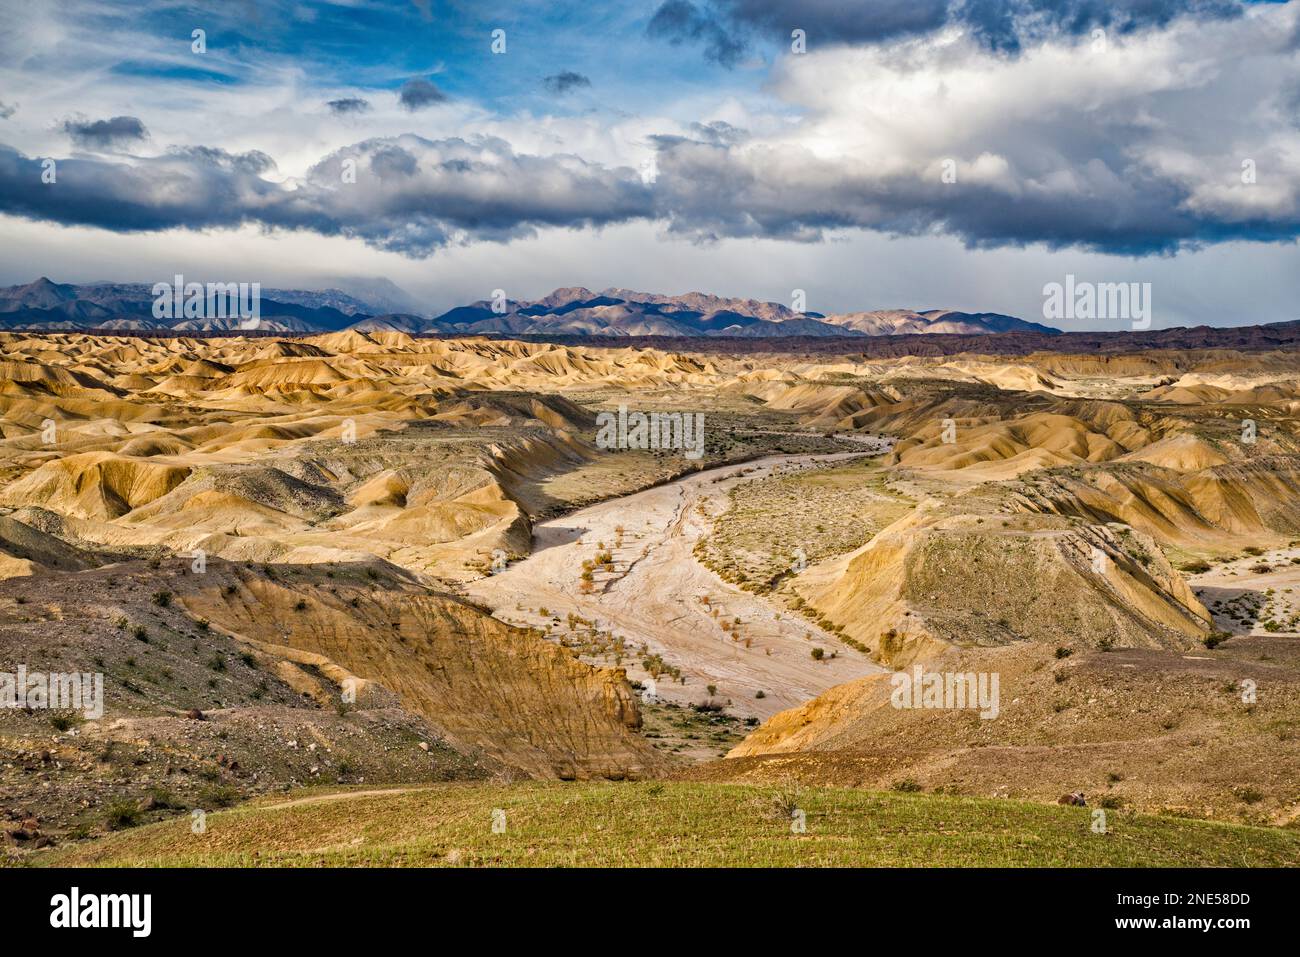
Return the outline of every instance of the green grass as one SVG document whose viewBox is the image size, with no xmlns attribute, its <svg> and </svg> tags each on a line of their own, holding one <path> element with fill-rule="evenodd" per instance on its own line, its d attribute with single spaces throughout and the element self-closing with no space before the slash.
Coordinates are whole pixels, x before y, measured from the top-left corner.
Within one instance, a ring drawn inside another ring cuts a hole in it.
<svg viewBox="0 0 1300 957">
<path fill-rule="evenodd" d="M 48 853 L 40 863 L 67 866 L 437 866 L 1061 866 L 1275 866 L 1300 864 L 1300 834 L 1290 831 L 1107 812 L 1109 833 L 1091 833 L 1091 810 L 1011 801 L 835 789 L 793 790 L 710 783 L 663 783 L 445 784 L 370 796 L 320 790 L 270 798 L 208 815 L 206 834 L 191 834 L 189 815 Z M 806 833 L 792 834 L 788 807 L 794 805 L 806 813 Z M 505 833 L 492 832 L 492 813 L 498 807 L 506 812 Z"/>
</svg>

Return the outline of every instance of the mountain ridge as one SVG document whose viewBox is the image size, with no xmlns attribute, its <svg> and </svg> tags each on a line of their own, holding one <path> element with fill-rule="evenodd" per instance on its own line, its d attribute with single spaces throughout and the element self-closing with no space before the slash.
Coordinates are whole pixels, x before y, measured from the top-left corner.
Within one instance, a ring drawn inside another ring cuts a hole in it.
<svg viewBox="0 0 1300 957">
<path fill-rule="evenodd" d="M 598 292 L 580 286 L 560 287 L 536 300 L 484 299 L 454 307 L 434 316 L 417 313 L 415 300 L 387 280 L 350 280 L 354 293 L 334 287 L 318 291 L 269 288 L 262 290 L 257 324 L 232 316 L 154 317 L 152 286 L 144 283 L 59 283 L 43 276 L 30 283 L 0 289 L 0 331 L 173 331 L 199 335 L 242 330 L 283 333 L 320 333 L 348 329 L 446 335 L 559 335 L 631 337 L 660 336 L 687 338 L 716 337 L 766 338 L 871 336 L 910 333 L 984 334 L 1013 331 L 1055 335 L 1061 330 L 999 313 L 938 309 L 921 312 L 907 309 L 864 311 L 830 315 L 814 312 L 797 312 L 780 303 L 748 298 L 727 297 L 695 291 L 673 295 L 610 287 Z"/>
</svg>

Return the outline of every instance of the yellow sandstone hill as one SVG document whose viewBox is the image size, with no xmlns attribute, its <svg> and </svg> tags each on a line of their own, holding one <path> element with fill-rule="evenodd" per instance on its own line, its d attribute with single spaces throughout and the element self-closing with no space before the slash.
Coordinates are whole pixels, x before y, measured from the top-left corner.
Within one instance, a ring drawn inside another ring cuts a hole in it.
<svg viewBox="0 0 1300 957">
<path fill-rule="evenodd" d="M 39 505 L 74 517 L 96 519 L 112 519 L 122 516 L 137 506 L 149 503 L 171 491 L 189 475 L 190 469 L 182 465 L 166 464 L 121 456 L 106 452 L 93 452 L 69 456 L 43 465 L 28 476 L 0 490 L 0 504 L 12 506 Z"/>
<path fill-rule="evenodd" d="M 819 614 L 866 647 L 876 659 L 897 667 L 938 654 L 948 645 L 998 644 L 1022 639 L 1057 646 L 1072 640 L 1091 647 L 1191 648 L 1208 632 L 1210 616 L 1150 538 L 1131 531 L 1079 526 L 1045 516 L 1012 520 L 922 508 L 891 525 L 853 554 L 807 571 L 796 581 L 796 590 Z"/>
</svg>

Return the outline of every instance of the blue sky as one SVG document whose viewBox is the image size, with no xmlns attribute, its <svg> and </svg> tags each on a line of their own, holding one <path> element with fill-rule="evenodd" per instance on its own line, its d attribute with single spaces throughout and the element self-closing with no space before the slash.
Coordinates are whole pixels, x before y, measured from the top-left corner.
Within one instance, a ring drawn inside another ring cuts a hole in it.
<svg viewBox="0 0 1300 957">
<path fill-rule="evenodd" d="M 373 96 L 396 92 L 412 76 L 432 77 L 449 95 L 503 114 L 524 110 L 571 113 L 593 110 L 644 111 L 704 89 L 721 87 L 738 92 L 756 94 L 764 81 L 757 62 L 736 70 L 708 60 L 691 44 L 648 41 L 647 28 L 657 4 L 606 5 L 589 3 L 414 3 L 409 0 L 339 3 L 304 1 L 287 3 L 157 4 L 148 17 L 125 16 L 131 4 L 92 15 L 85 26 L 109 34 L 140 31 L 161 43 L 187 39 L 196 25 L 206 30 L 209 49 L 220 52 L 222 63 L 182 65 L 126 56 L 113 68 L 118 74 L 197 83 L 254 84 L 268 59 L 300 68 L 304 83 L 325 93 L 345 86 Z M 566 69 L 580 72 L 594 84 L 584 93 L 562 98 L 546 93 L 542 80 Z M 506 55 L 492 53 L 493 30 L 505 30 Z M 760 44 L 770 54 L 773 43 Z"/>
<path fill-rule="evenodd" d="M 146 281 L 176 273 L 320 287 L 351 277 L 388 276 L 436 310 L 504 287 L 521 299 L 574 283 L 788 299 L 800 287 L 818 312 L 939 306 L 1039 316 L 1043 285 L 1064 278 L 1153 282 L 1156 326 L 1299 319 L 1300 142 L 1300 3 L 1243 3 L 1236 0 L 803 0 L 657 0 L 623 3 L 454 3 L 360 0 L 204 4 L 75 0 L 45 4 L 0 0 L 0 281 L 124 279 Z M 191 50 L 192 30 L 206 30 L 206 51 Z M 492 53 L 492 32 L 505 30 L 505 54 Z M 41 181 L 46 160 L 56 162 L 56 182 Z M 806 48 L 792 49 L 791 30 L 802 30 Z"/>
</svg>

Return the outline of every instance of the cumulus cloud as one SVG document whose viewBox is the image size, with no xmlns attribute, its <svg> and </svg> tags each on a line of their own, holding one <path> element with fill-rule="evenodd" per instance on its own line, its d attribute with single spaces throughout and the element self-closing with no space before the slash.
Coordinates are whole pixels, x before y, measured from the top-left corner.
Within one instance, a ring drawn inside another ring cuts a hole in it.
<svg viewBox="0 0 1300 957">
<path fill-rule="evenodd" d="M 430 107 L 445 102 L 448 97 L 434 83 L 426 79 L 418 78 L 411 78 L 400 88 L 399 99 L 402 106 L 412 112 Z"/>
<path fill-rule="evenodd" d="M 275 229 L 307 230 L 321 234 L 358 238 L 377 248 L 421 258 L 450 243 L 505 240 L 532 234 L 537 228 L 597 226 L 651 217 L 654 200 L 634 169 L 603 167 L 570 155 L 541 156 L 516 153 L 507 142 L 495 138 L 430 140 L 409 135 L 360 142 L 323 158 L 302 181 L 276 182 L 272 158 L 257 152 L 234 154 L 210 148 L 177 150 L 163 156 L 117 161 L 78 158 L 59 161 L 57 182 L 42 185 L 40 161 L 0 145 L 0 212 L 71 225 L 89 225 L 120 232 L 228 227 L 251 223 Z"/>
<path fill-rule="evenodd" d="M 93 121 L 82 119 L 68 120 L 64 122 L 63 129 L 77 145 L 90 149 L 103 149 L 124 146 L 146 139 L 148 133 L 142 121 L 132 116 L 116 116 L 111 118 Z"/>
<path fill-rule="evenodd" d="M 327 106 L 334 115 L 343 116 L 367 112 L 370 108 L 370 104 L 367 100 L 357 97 L 347 97 L 328 101 Z"/>
<path fill-rule="evenodd" d="M 473 240 L 501 241 L 532 234 L 537 228 L 599 226 L 651 217 L 654 197 L 634 169 L 606 167 L 566 154 L 543 156 L 516 153 L 510 144 L 498 138 L 428 140 L 411 134 L 363 142 L 334 153 L 313 167 L 306 180 L 330 220 L 320 231 L 358 237 L 379 248 L 419 256 L 449 243 Z M 344 164 L 351 159 L 358 171 L 355 184 L 340 185 Z"/>
<path fill-rule="evenodd" d="M 556 95 L 563 95 L 578 88 L 591 87 L 591 81 L 587 76 L 570 70 L 566 70 L 543 78 L 543 84 L 548 91 Z"/>
<path fill-rule="evenodd" d="M 1273 6 L 1205 31 L 1189 20 L 1096 47 L 1089 39 L 1044 42 L 1013 57 L 990 54 L 969 36 L 941 42 L 911 40 L 902 47 L 839 47 L 789 58 L 774 78 L 774 89 L 805 117 L 785 135 L 724 142 L 710 135 L 655 139 L 658 211 L 673 232 L 704 240 L 727 236 L 765 236 L 813 242 L 832 230 L 861 227 L 899 235 L 949 234 L 973 246 L 1042 244 L 1144 255 L 1232 239 L 1286 240 L 1300 235 L 1300 137 L 1286 117 L 1297 9 Z"/>
</svg>

